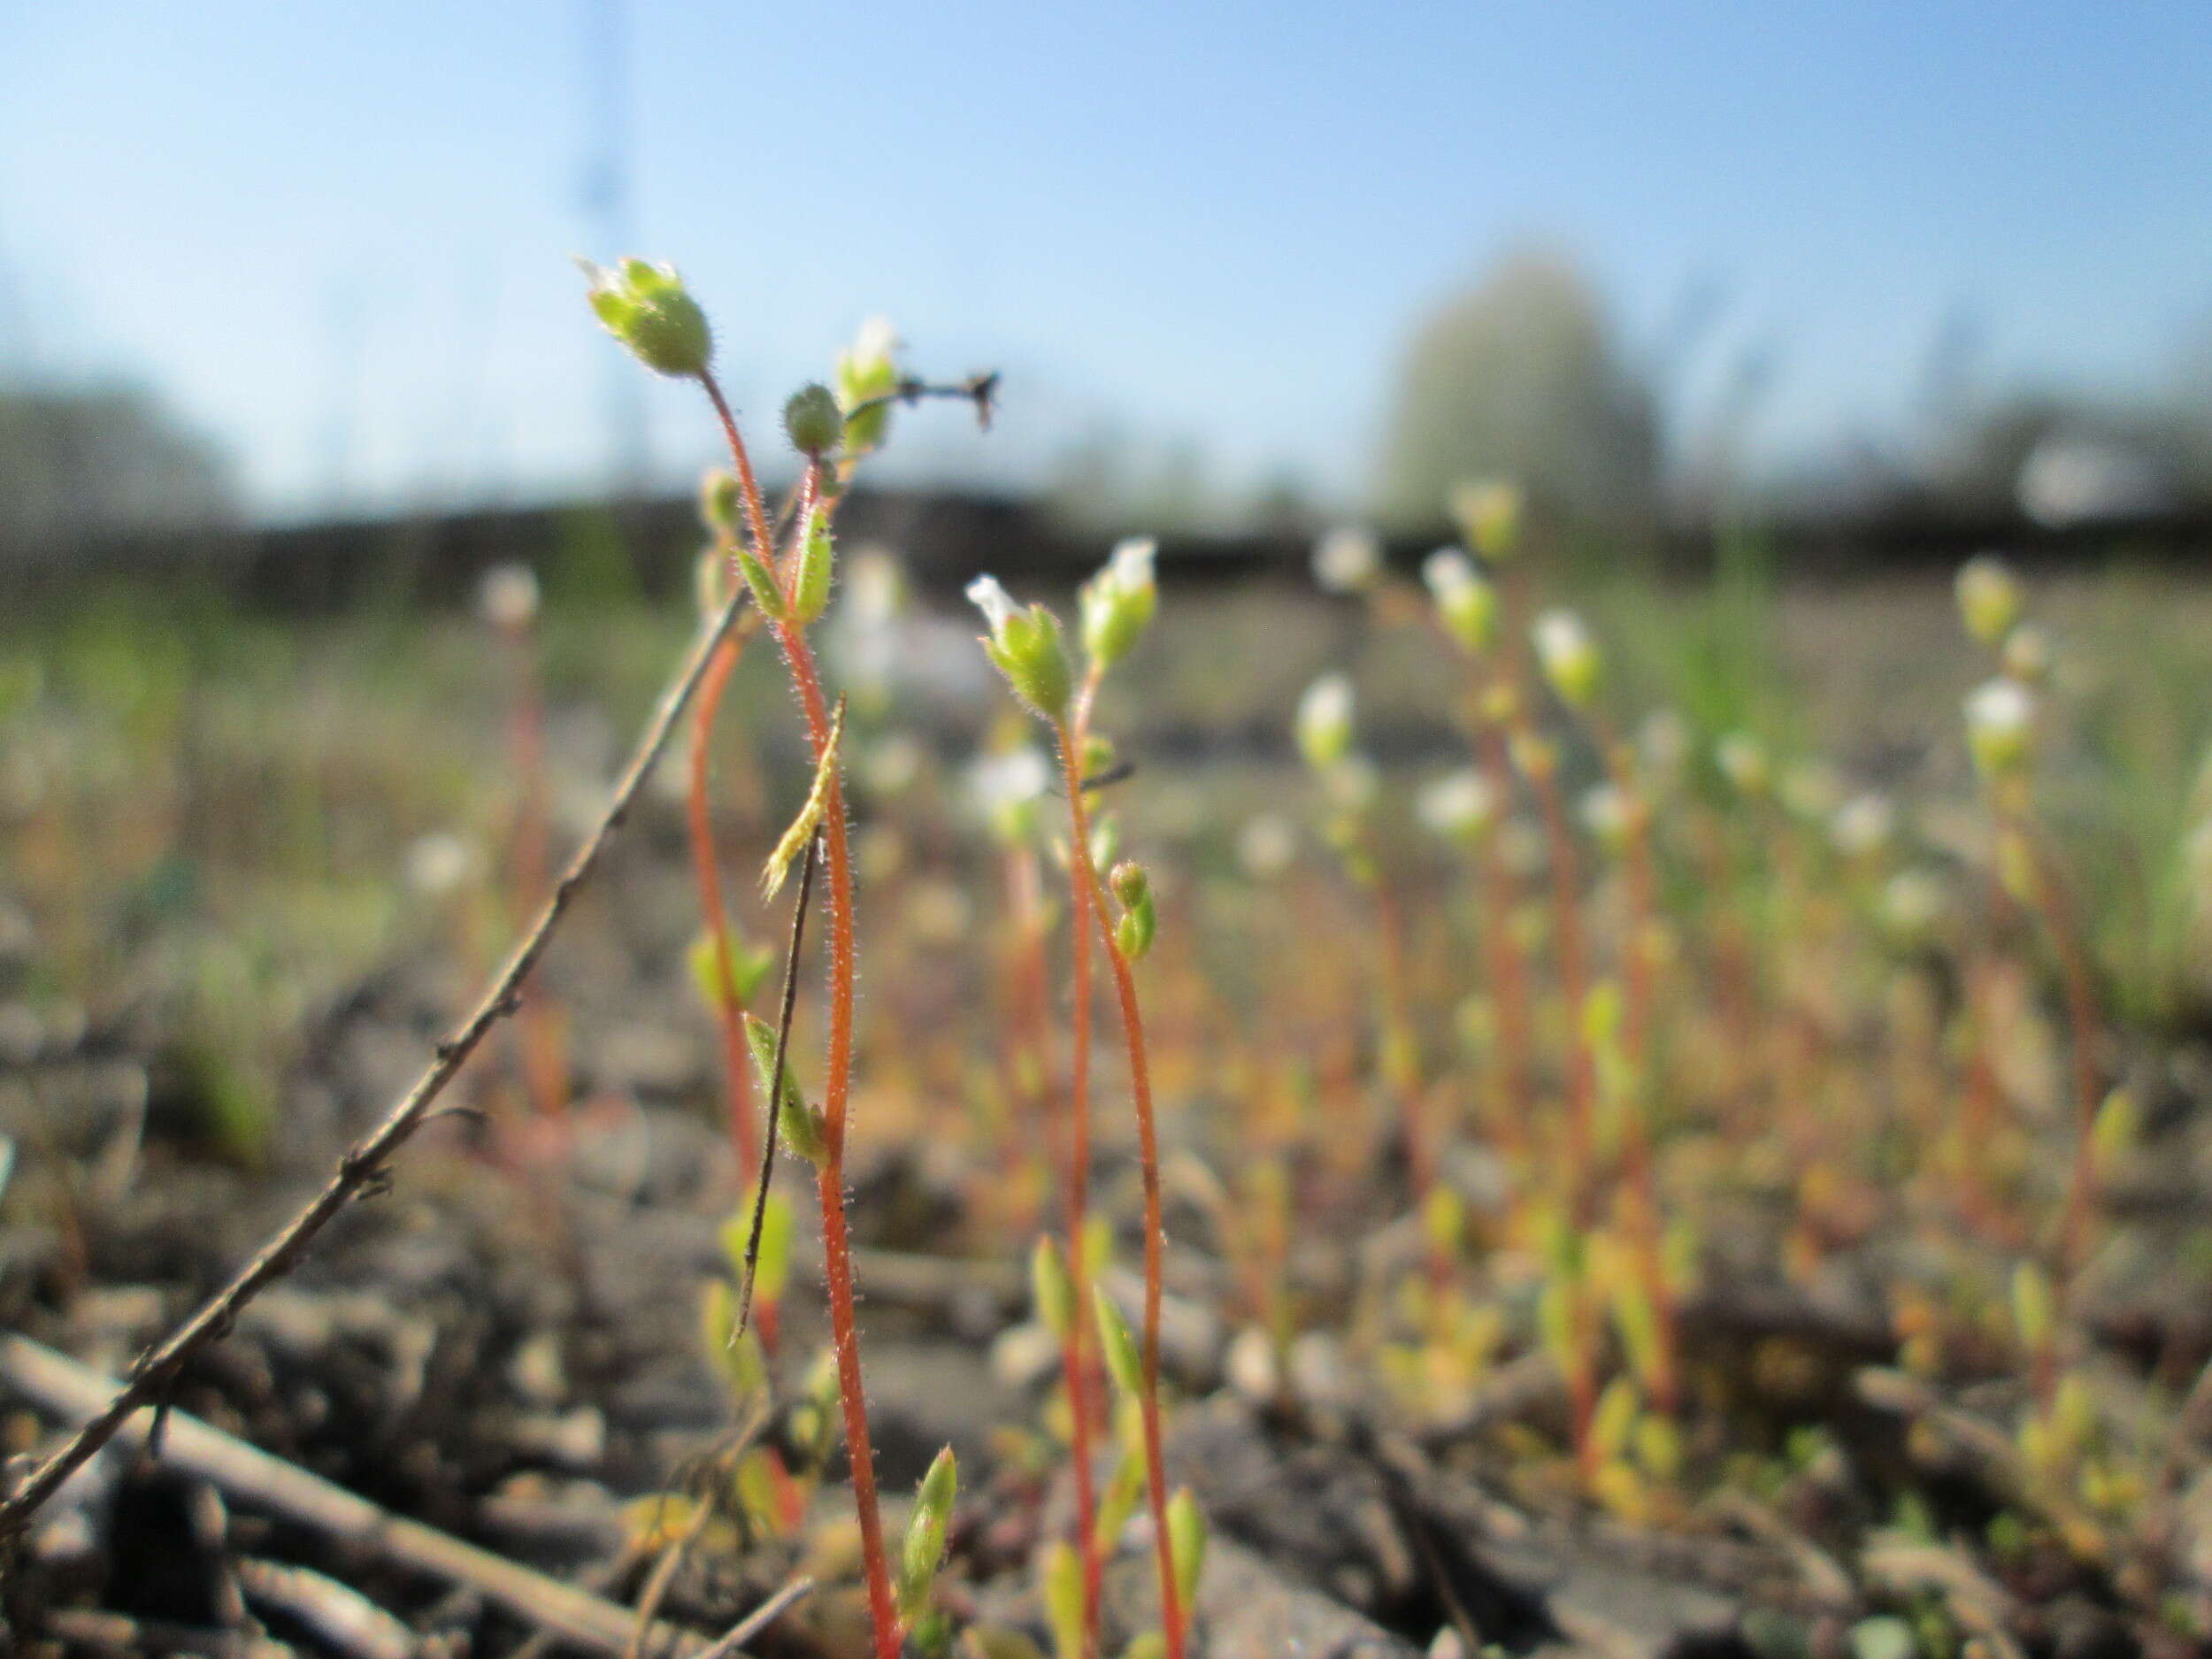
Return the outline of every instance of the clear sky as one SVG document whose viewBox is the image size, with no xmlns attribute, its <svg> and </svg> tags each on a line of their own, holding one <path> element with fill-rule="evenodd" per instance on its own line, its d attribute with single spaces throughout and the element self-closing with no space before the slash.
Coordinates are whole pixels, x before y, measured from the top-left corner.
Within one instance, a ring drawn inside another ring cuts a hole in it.
<svg viewBox="0 0 2212 1659">
<path fill-rule="evenodd" d="M 1685 293 L 1710 283 L 1724 305 L 1709 360 L 1761 341 L 1778 354 L 1765 442 L 1778 453 L 1903 424 L 1933 336 L 1963 306 L 1980 319 L 1995 379 L 2151 387 L 2212 311 L 2212 4 L 1471 4 L 760 5 L 626 0 L 633 250 L 678 262 L 718 319 L 734 394 L 763 412 L 875 311 L 891 315 L 926 368 L 1008 372 L 1002 430 L 978 440 L 949 416 L 908 426 L 909 465 L 1020 479 L 1096 422 L 1197 443 L 1227 480 L 1294 465 L 1340 494 L 1367 478 L 1393 366 L 1412 321 L 1509 247 L 1541 240 L 1584 258 L 1636 345 L 1653 348 Z M 260 0 L 0 1 L 0 373 L 138 377 L 235 451 L 250 502 L 262 512 L 581 492 L 605 476 L 611 347 L 591 328 L 568 253 L 611 256 L 580 205 L 594 110 L 588 0 L 336 4 Z M 709 453 L 700 414 L 674 388 L 647 396 L 655 457 L 672 477 Z"/>
</svg>

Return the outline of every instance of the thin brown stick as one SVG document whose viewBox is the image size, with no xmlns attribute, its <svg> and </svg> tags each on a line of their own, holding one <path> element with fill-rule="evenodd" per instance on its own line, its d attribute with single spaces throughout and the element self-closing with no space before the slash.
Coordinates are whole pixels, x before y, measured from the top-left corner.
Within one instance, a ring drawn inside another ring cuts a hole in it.
<svg viewBox="0 0 2212 1659">
<path fill-rule="evenodd" d="M 798 1601 L 811 1594 L 816 1585 L 811 1578 L 801 1576 L 787 1582 L 718 1640 L 696 1655 L 696 1659 L 732 1659 L 744 1643 L 761 1633 Z"/>
<path fill-rule="evenodd" d="M 200 1348 L 228 1333 L 245 1302 L 294 1267 L 316 1236 L 351 1200 L 380 1178 L 391 1158 L 422 1125 L 437 1099 L 495 1025 L 516 1009 L 521 989 L 579 890 L 624 821 L 695 690 L 749 596 L 741 588 L 703 635 L 659 705 L 600 820 L 572 860 L 531 927 L 468 1019 L 434 1048 L 433 1061 L 377 1128 L 342 1156 L 327 1184 L 222 1288 L 142 1361 L 111 1402 L 0 1504 L 0 1541 L 13 1536 L 71 1475 L 114 1435 L 133 1412 L 165 1395 L 177 1374 Z"/>
<path fill-rule="evenodd" d="M 180 1470 L 211 1482 L 241 1502 L 278 1515 L 387 1561 L 449 1583 L 463 1585 L 564 1641 L 611 1655 L 623 1655 L 637 1625 L 637 1615 L 591 1594 L 396 1513 L 181 1412 L 171 1414 L 169 1456 Z M 0 1379 L 9 1389 L 65 1420 L 91 1417 L 114 1384 L 98 1372 L 19 1335 L 0 1336 Z M 653 1639 L 685 1654 L 703 1645 L 687 1632 L 664 1624 L 654 1627 Z M 144 1425 L 126 1425 L 121 1439 L 142 1447 L 149 1432 Z"/>
<path fill-rule="evenodd" d="M 789 1036 L 795 1006 L 799 963 L 821 839 L 819 829 L 807 842 L 795 900 L 781 993 L 776 1046 L 772 1064 L 766 1139 L 762 1149 L 744 1257 L 738 1317 L 732 1339 L 733 1342 L 748 1330 L 755 1291 L 757 1262 L 772 1179 L 785 1087 Z"/>
</svg>

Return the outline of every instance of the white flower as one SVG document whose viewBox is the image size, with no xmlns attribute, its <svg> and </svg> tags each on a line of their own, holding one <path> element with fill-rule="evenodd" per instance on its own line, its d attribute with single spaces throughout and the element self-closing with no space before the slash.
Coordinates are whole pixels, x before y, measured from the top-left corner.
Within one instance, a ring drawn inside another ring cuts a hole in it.
<svg viewBox="0 0 2212 1659">
<path fill-rule="evenodd" d="M 1985 682 L 1967 696 L 1964 708 L 1969 740 L 1976 764 L 1985 773 L 1993 775 L 2014 772 L 2026 760 L 2033 733 L 2034 700 L 2025 687 L 2012 679 L 2001 677 Z"/>
<path fill-rule="evenodd" d="M 1678 711 L 1663 706 L 1649 711 L 1638 728 L 1638 746 L 1647 775 L 1662 782 L 1676 778 L 1687 758 L 1692 738 L 1688 726 Z"/>
<path fill-rule="evenodd" d="M 872 545 L 857 549 L 845 562 L 841 613 L 857 626 L 880 627 L 894 620 L 905 604 L 907 581 L 896 554 L 886 548 Z"/>
<path fill-rule="evenodd" d="M 426 897 L 438 898 L 455 893 L 477 872 L 477 852 L 470 842 L 449 832 L 432 832 L 421 835 L 410 844 L 405 856 L 405 878 L 410 887 Z"/>
<path fill-rule="evenodd" d="M 968 767 L 967 784 L 976 801 L 988 810 L 1025 804 L 1043 796 L 1049 784 L 1050 769 L 1044 756 L 1035 748 L 1027 745 L 1003 752 L 980 757 Z"/>
<path fill-rule="evenodd" d="M 1763 794 L 1770 777 L 1764 747 L 1747 733 L 1734 732 L 1723 736 L 1716 745 L 1715 757 L 1717 766 L 1730 784 L 1740 794 L 1750 795 Z"/>
<path fill-rule="evenodd" d="M 1448 840 L 1464 841 L 1478 837 L 1495 822 L 1498 807 L 1496 793 L 1486 780 L 1472 771 L 1462 769 L 1431 780 L 1417 792 L 1415 803 L 1416 818 L 1426 829 Z"/>
<path fill-rule="evenodd" d="M 1892 877 L 1883 889 L 1880 907 L 1883 922 L 1896 935 L 1909 940 L 1925 933 L 1939 919 L 1947 905 L 1946 891 L 1939 879 L 1926 871 L 1907 869 Z"/>
<path fill-rule="evenodd" d="M 1247 822 L 1238 836 L 1237 854 L 1247 872 L 1256 879 L 1267 880 L 1280 875 L 1291 864 L 1296 853 L 1296 834 L 1289 823 L 1279 814 L 1260 813 Z"/>
<path fill-rule="evenodd" d="M 1831 826 L 1831 837 L 1837 849 L 1847 857 L 1859 858 L 1878 853 L 1892 840 L 1895 826 L 1895 808 L 1886 795 L 1868 791 L 1853 797 L 1835 811 Z"/>
<path fill-rule="evenodd" d="M 1807 760 L 1791 766 L 1781 780 L 1780 795 L 1785 805 L 1793 813 L 1803 818 L 1816 820 L 1828 817 L 1837 810 L 1843 798 L 1843 782 L 1834 768 L 1822 760 Z"/>
<path fill-rule="evenodd" d="M 518 564 L 505 564 L 492 568 L 482 577 L 478 594 L 478 611 L 485 621 L 501 632 L 518 633 L 529 626 L 538 611 L 540 598 L 539 584 L 529 567 Z"/>
<path fill-rule="evenodd" d="M 1536 652 L 1546 674 L 1563 700 L 1575 708 L 1586 704 L 1595 690 L 1601 664 L 1597 649 L 1583 620 L 1574 612 L 1563 609 L 1550 609 L 1539 617 L 1532 626 L 1532 634 Z"/>
<path fill-rule="evenodd" d="M 864 320 L 856 333 L 850 352 L 855 364 L 866 365 L 894 359 L 903 343 L 892 322 L 887 317 L 878 314 Z"/>
<path fill-rule="evenodd" d="M 1155 566 L 1158 547 L 1156 537 L 1130 537 L 1118 542 L 1111 552 L 1107 568 L 1108 578 L 1116 585 L 1125 589 L 1150 588 L 1156 585 Z"/>
<path fill-rule="evenodd" d="M 1480 580 L 1471 559 L 1462 550 L 1455 547 L 1438 548 L 1425 559 L 1422 569 L 1424 580 L 1439 605 L 1448 603 L 1473 588 Z"/>
<path fill-rule="evenodd" d="M 1617 851 L 1624 843 L 1630 823 L 1631 807 L 1629 798 L 1615 785 L 1605 781 L 1590 787 L 1580 798 L 1579 810 L 1583 823 L 1596 841 L 1609 851 Z"/>
<path fill-rule="evenodd" d="M 1333 672 L 1314 680 L 1302 696 L 1296 714 L 1295 731 L 1301 752 L 1314 770 L 1325 772 L 1345 758 L 1353 737 L 1355 698 L 1350 680 L 1344 673 Z"/>
<path fill-rule="evenodd" d="M 1330 531 L 1317 541 L 1311 557 L 1315 580 L 1325 591 L 1343 594 L 1361 591 L 1373 585 L 1381 572 L 1381 546 L 1373 532 L 1359 526 L 1345 526 Z"/>
<path fill-rule="evenodd" d="M 995 577 L 987 574 L 978 576 L 965 588 L 965 596 L 983 612 L 994 638 L 1000 637 L 1018 613 L 1018 607 L 1009 593 Z"/>
</svg>

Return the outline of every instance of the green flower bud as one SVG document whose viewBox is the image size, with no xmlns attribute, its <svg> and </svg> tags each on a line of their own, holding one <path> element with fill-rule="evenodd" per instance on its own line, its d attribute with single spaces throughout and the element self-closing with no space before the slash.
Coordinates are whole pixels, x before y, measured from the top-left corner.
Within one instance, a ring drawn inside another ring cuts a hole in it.
<svg viewBox="0 0 2212 1659">
<path fill-rule="evenodd" d="M 695 591 L 702 616 L 710 621 L 718 617 L 728 603 L 734 591 L 734 576 L 727 556 L 720 547 L 710 546 L 703 549 L 695 566 Z"/>
<path fill-rule="evenodd" d="M 1187 1617 L 1196 1604 L 1208 1539 L 1207 1522 L 1194 1496 L 1187 1487 L 1179 1487 L 1166 1505 L 1171 1562 L 1179 1600 Z"/>
<path fill-rule="evenodd" d="M 1094 1310 L 1106 1364 L 1114 1382 L 1130 1397 L 1142 1397 L 1145 1380 L 1141 1357 L 1136 1342 L 1120 1310 L 1102 1286 L 1093 1285 Z"/>
<path fill-rule="evenodd" d="M 1510 559 L 1519 548 L 1525 501 L 1520 488 L 1508 481 L 1467 481 L 1454 488 L 1449 497 L 1449 511 L 1467 546 L 1494 565 Z"/>
<path fill-rule="evenodd" d="M 1142 865 L 1133 861 L 1125 861 L 1113 868 L 1110 877 L 1110 884 L 1116 899 L 1125 907 L 1132 908 L 1148 902 L 1150 892 L 1148 873 Z"/>
<path fill-rule="evenodd" d="M 1496 794 L 1487 780 L 1473 771 L 1463 769 L 1432 780 L 1422 787 L 1415 797 L 1415 816 L 1423 827 L 1448 841 L 1469 846 L 1478 841 L 1496 825 L 1499 808 Z"/>
<path fill-rule="evenodd" d="M 1048 1235 L 1041 1236 L 1033 1253 L 1031 1264 L 1033 1295 L 1038 1317 L 1055 1337 L 1064 1342 L 1071 1333 L 1075 1316 L 1073 1286 L 1056 1242 Z"/>
<path fill-rule="evenodd" d="M 588 299 L 603 325 L 651 371 L 672 377 L 695 378 L 704 374 L 712 357 L 712 334 L 706 317 L 672 266 L 656 265 L 634 257 L 623 259 L 613 272 L 586 264 L 591 284 Z"/>
<path fill-rule="evenodd" d="M 1726 734 L 1716 744 L 1715 763 L 1725 780 L 1741 795 L 1755 798 L 1765 795 L 1770 784 L 1770 768 L 1764 748 L 1754 737 L 1740 732 Z"/>
<path fill-rule="evenodd" d="M 952 1448 L 948 1445 L 936 1455 L 918 1488 L 916 1504 L 904 1538 L 896 1586 L 896 1600 L 900 1617 L 910 1624 L 925 1610 L 944 1553 L 946 1534 L 957 1489 L 956 1463 Z"/>
<path fill-rule="evenodd" d="M 1580 618 L 1571 611 L 1553 609 L 1539 618 L 1533 626 L 1532 636 L 1536 652 L 1546 676 L 1563 702 L 1577 710 L 1588 707 L 1595 694 L 1602 672 L 1602 661 L 1597 648 Z"/>
<path fill-rule="evenodd" d="M 811 623 L 826 611 L 832 587 L 834 553 L 828 514 L 818 506 L 810 515 L 801 549 L 792 610 L 796 619 L 803 624 Z"/>
<path fill-rule="evenodd" d="M 2055 1322 L 2055 1306 L 2050 1284 L 2041 1271 L 2034 1263 L 2024 1260 L 2016 1264 L 2011 1285 L 2014 1323 L 2021 1347 L 2032 1353 L 2046 1348 L 2053 1337 Z"/>
<path fill-rule="evenodd" d="M 1348 755 L 1354 733 L 1354 697 L 1350 681 L 1340 672 L 1330 672 L 1314 680 L 1303 694 L 1297 708 L 1295 728 L 1298 745 L 1309 766 L 1317 772 L 1328 772 Z"/>
<path fill-rule="evenodd" d="M 1046 1550 L 1041 1564 L 1041 1590 L 1057 1659 L 1082 1659 L 1085 1648 L 1087 1597 L 1082 1562 L 1072 1546 L 1064 1540 L 1056 1540 Z"/>
<path fill-rule="evenodd" d="M 1117 921 L 1115 936 L 1117 948 L 1126 960 L 1132 963 L 1141 960 L 1148 953 L 1156 934 L 1156 913 L 1149 901 L 1128 911 Z"/>
<path fill-rule="evenodd" d="M 785 1069 L 780 1131 L 789 1151 L 810 1164 L 819 1164 L 826 1154 L 826 1131 L 820 1115 L 806 1102 L 787 1063 Z M 777 1039 L 775 1028 L 758 1017 L 748 1014 L 744 1020 L 749 1052 L 763 1095 L 768 1095 L 772 1090 Z"/>
<path fill-rule="evenodd" d="M 2016 577 L 2004 561 L 1992 554 L 1982 554 L 1969 560 L 1960 568 L 1955 580 L 1955 592 L 1962 619 L 1970 634 L 1983 645 L 1997 646 L 2017 621 L 2024 600 Z"/>
<path fill-rule="evenodd" d="M 984 575 L 968 585 L 967 596 L 984 612 L 992 630 L 985 643 L 986 651 L 1007 679 L 1018 696 L 1041 716 L 1056 724 L 1064 718 L 1073 693 L 1073 672 L 1058 619 L 1042 605 L 1033 605 L 1025 611 L 1019 610 L 995 579 Z"/>
<path fill-rule="evenodd" d="M 1157 544 L 1152 538 L 1132 538 L 1117 544 L 1108 565 L 1080 590 L 1079 605 L 1084 647 L 1091 661 L 1103 670 L 1120 660 L 1134 645 L 1156 614 L 1157 598 L 1155 569 Z"/>
<path fill-rule="evenodd" d="M 708 930 L 695 938 L 687 953 L 687 965 L 699 996 L 710 1011 L 749 1002 L 773 966 L 773 952 L 765 946 L 750 947 L 733 938 L 730 953 L 730 975 L 726 979 L 722 972 L 721 953 L 713 933 Z"/>
<path fill-rule="evenodd" d="M 2095 1118 L 2091 1133 L 2092 1147 L 2097 1168 L 2103 1170 L 2134 1148 L 2140 1133 L 2140 1112 L 2131 1091 L 2116 1087 L 2107 1094 Z"/>
<path fill-rule="evenodd" d="M 1424 562 L 1423 574 L 1445 627 L 1465 650 L 1478 657 L 1486 651 L 1494 642 L 1498 612 L 1495 588 L 1476 570 L 1472 561 L 1456 549 L 1439 549 Z"/>
<path fill-rule="evenodd" d="M 738 526 L 742 501 L 741 482 L 733 471 L 723 466 L 707 469 L 702 479 L 700 493 L 700 509 L 703 520 L 710 529 L 725 533 L 734 533 Z"/>
<path fill-rule="evenodd" d="M 787 438 L 801 454 L 818 458 L 840 448 L 843 438 L 845 420 L 835 397 L 827 387 L 811 382 L 793 394 L 784 405 L 783 419 Z"/>
<path fill-rule="evenodd" d="M 733 544 L 732 556 L 752 594 L 756 606 L 771 622 L 781 624 L 789 622 L 792 612 L 775 572 L 750 543 L 741 540 Z"/>
</svg>

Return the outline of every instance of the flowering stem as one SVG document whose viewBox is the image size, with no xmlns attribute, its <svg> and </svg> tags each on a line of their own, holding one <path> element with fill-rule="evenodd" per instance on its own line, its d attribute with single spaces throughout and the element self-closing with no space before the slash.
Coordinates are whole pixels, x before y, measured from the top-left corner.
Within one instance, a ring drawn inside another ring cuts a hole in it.
<svg viewBox="0 0 2212 1659">
<path fill-rule="evenodd" d="M 1132 969 L 1110 922 L 1086 844 L 1079 862 L 1093 890 L 1094 911 L 1116 984 L 1128 1056 L 1139 1136 L 1144 1212 L 1142 1345 L 1144 1393 L 1141 1404 L 1149 1503 L 1153 1520 L 1167 1659 L 1184 1659 L 1186 1616 L 1180 1601 L 1169 1528 L 1159 1396 L 1161 1310 L 1163 1294 L 1164 1231 L 1155 1118 L 1143 1027 Z"/>
<path fill-rule="evenodd" d="M 1095 1535 L 1095 1502 L 1092 1487 L 1089 1379 L 1084 1336 L 1091 1304 L 1084 1247 L 1090 1148 L 1088 1087 L 1091 1010 L 1090 930 L 1097 897 L 1082 783 L 1082 742 L 1088 724 L 1088 687 L 1072 719 L 1056 720 L 1055 731 L 1069 805 L 1072 910 L 1071 958 L 1072 993 L 1069 1110 L 1070 1120 L 1065 1194 L 1068 1268 L 1076 1312 L 1064 1343 L 1064 1361 L 1070 1401 L 1078 1543 L 1083 1570 L 1086 1655 L 1096 1653 L 1103 1568 Z"/>
<path fill-rule="evenodd" d="M 860 1356 L 843 1174 L 850 1077 L 856 956 L 852 874 L 840 768 L 830 768 L 822 826 L 829 879 L 831 994 L 824 1094 L 824 1156 L 817 1170 L 817 1191 L 823 1230 L 827 1296 L 846 1438 L 877 1659 L 898 1659 L 901 1634 L 884 1548 Z M 828 756 L 832 724 L 813 656 L 801 624 L 786 620 L 774 627 L 802 706 L 818 767 Z M 772 555 L 766 510 L 734 415 L 710 371 L 698 377 L 723 429 L 740 480 L 743 506 L 758 556 L 764 565 Z"/>
</svg>

